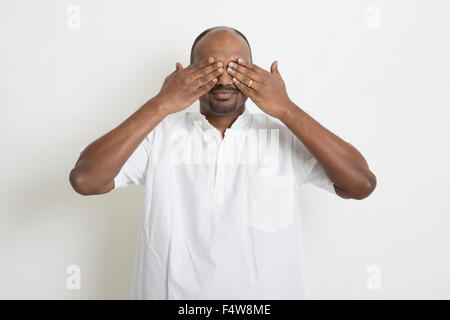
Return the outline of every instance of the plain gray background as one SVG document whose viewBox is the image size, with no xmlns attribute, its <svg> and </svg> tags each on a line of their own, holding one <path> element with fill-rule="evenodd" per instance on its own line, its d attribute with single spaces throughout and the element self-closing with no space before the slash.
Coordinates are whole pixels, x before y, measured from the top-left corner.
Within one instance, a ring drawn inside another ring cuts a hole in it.
<svg viewBox="0 0 450 320">
<path fill-rule="evenodd" d="M 159 91 L 164 78 L 174 70 L 176 61 L 188 66 L 191 43 L 203 29 L 218 25 L 234 26 L 246 35 L 252 47 L 254 62 L 267 70 L 276 59 L 291 99 L 329 129 L 359 149 L 378 178 L 378 187 L 370 197 L 362 201 L 344 200 L 312 186 L 304 186 L 301 193 L 310 298 L 450 298 L 450 239 L 449 154 L 448 150 L 450 93 L 450 6 L 448 1 L 331 1 L 138 1 L 134 0 L 108 1 L 32 1 L 2 0 L 0 6 L 0 107 L 1 149 L 0 166 L 2 181 L 0 188 L 0 298 L 52 298 L 63 299 L 94 298 L 128 298 L 135 252 L 137 226 L 143 199 L 143 187 L 116 190 L 105 196 L 80 197 L 69 186 L 68 175 L 78 156 L 80 148 L 116 126 Z M 70 290 L 66 285 L 67 267 L 78 265 L 81 272 L 81 290 Z M 251 112 L 259 112 L 249 99 L 247 105 Z"/>
</svg>

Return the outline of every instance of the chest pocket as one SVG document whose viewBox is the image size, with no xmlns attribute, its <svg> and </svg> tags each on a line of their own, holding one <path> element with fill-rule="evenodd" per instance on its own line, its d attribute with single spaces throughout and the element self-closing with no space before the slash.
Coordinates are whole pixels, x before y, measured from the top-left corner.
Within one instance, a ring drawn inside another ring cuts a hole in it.
<svg viewBox="0 0 450 320">
<path fill-rule="evenodd" d="M 260 175 L 258 174 L 249 176 L 248 181 L 248 207 L 244 219 L 244 224 L 259 230 L 272 233 L 283 229 L 293 224 L 294 217 L 294 213 L 297 207 L 297 189 L 294 182 L 294 177 L 287 175 Z"/>
</svg>

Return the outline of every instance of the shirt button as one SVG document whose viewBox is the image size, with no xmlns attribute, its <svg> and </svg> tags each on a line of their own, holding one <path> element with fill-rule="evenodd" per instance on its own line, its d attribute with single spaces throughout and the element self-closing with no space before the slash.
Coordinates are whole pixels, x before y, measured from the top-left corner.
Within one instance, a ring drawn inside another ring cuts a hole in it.
<svg viewBox="0 0 450 320">
<path fill-rule="evenodd" d="M 224 197 L 223 192 L 221 189 L 214 189 L 212 197 L 213 202 L 217 204 L 223 203 L 222 202 Z"/>
</svg>

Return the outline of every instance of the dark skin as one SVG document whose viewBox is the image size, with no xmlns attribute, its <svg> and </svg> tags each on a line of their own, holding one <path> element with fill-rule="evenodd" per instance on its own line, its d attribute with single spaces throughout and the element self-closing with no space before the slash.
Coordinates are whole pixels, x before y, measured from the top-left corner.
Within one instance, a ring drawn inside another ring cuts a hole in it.
<svg viewBox="0 0 450 320">
<path fill-rule="evenodd" d="M 206 94 L 215 86 L 218 76 L 224 72 L 223 67 L 211 56 L 184 68 L 180 63 L 176 62 L 176 69 L 166 77 L 159 93 L 148 101 L 127 119 L 118 126 L 94 141 L 83 150 L 69 176 L 70 183 L 76 192 L 83 195 L 94 195 L 107 193 L 114 189 L 114 179 L 122 167 L 146 136 L 168 115 L 182 110 L 188 107 L 202 96 Z"/>
<path fill-rule="evenodd" d="M 200 100 L 200 111 L 214 127 L 224 135 L 225 130 L 230 127 L 236 119 L 245 109 L 245 102 L 248 97 L 264 112 L 282 121 L 305 146 L 322 166 L 335 187 L 336 192 L 341 198 L 363 199 L 372 193 L 376 185 L 376 177 L 370 170 L 364 157 L 352 146 L 321 125 L 289 99 L 284 82 L 279 71 L 277 61 L 272 64 L 269 72 L 251 62 L 248 45 L 239 35 L 226 29 L 217 29 L 212 31 L 199 41 L 194 51 L 194 63 L 184 69 L 180 63 L 176 63 L 176 70 L 166 78 L 160 92 L 121 124 L 117 127 L 93 142 L 83 151 L 70 175 L 70 182 L 77 192 L 84 195 L 107 193 L 114 188 L 114 179 L 123 165 L 139 144 L 152 129 L 169 114 L 185 109 L 198 99 Z M 219 89 L 226 89 L 233 92 L 232 96 L 224 100 L 217 99 L 211 93 Z M 253 80 L 252 87 L 248 87 L 249 79 Z"/>
<path fill-rule="evenodd" d="M 215 102 L 208 94 L 200 98 L 200 110 L 207 118 L 210 123 L 223 133 L 230 126 L 245 107 L 245 102 L 248 96 L 264 112 L 282 121 L 291 131 L 307 148 L 322 166 L 334 185 L 336 193 L 342 198 L 363 199 L 372 193 L 376 186 L 376 177 L 370 170 L 366 161 L 358 150 L 321 125 L 289 99 L 285 84 L 278 69 L 278 62 L 276 61 L 272 64 L 269 72 L 251 62 L 249 49 L 245 41 L 236 33 L 225 30 L 218 30 L 207 34 L 198 44 L 194 53 L 197 60 L 209 55 L 213 55 L 226 62 L 227 67 L 226 72 L 220 76 L 216 87 L 236 87 L 240 92 L 235 98 L 222 102 Z M 229 109 L 229 116 L 215 113 L 213 109 Z M 252 86 L 248 87 L 251 78 Z"/>
<path fill-rule="evenodd" d="M 216 99 L 214 95 L 208 94 L 200 97 L 200 111 L 214 127 L 220 131 L 223 137 L 225 130 L 230 127 L 235 120 L 245 110 L 245 103 L 248 98 L 244 93 L 239 90 L 233 82 L 231 76 L 226 72 L 218 76 L 218 80 L 215 86 L 211 92 L 215 90 L 224 89 L 231 91 L 233 95 L 230 99 L 223 101 Z M 233 61 L 237 62 L 239 57 L 244 57 L 250 62 L 250 53 L 248 45 L 241 37 L 234 33 L 226 30 L 217 29 L 212 31 L 202 38 L 197 44 L 193 52 L 194 62 L 199 61 L 209 56 L 213 57 L 227 66 L 229 62 Z"/>
</svg>

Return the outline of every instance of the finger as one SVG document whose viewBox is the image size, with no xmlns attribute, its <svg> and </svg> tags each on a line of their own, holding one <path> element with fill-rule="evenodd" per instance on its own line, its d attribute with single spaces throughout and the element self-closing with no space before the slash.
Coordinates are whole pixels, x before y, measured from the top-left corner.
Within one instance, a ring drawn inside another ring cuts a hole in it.
<svg viewBox="0 0 450 320">
<path fill-rule="evenodd" d="M 281 77 L 281 75 L 278 69 L 278 61 L 274 61 L 276 62 L 273 62 L 270 69 L 272 74 L 273 74 L 279 77 L 280 79 Z"/>
<path fill-rule="evenodd" d="M 180 65 L 182 69 L 182 65 L 178 62 L 176 62 L 176 69 L 170 73 L 170 74 L 166 76 L 166 80 L 167 79 L 169 78 L 179 70 L 180 70 Z"/>
<path fill-rule="evenodd" d="M 250 62 L 245 59 L 240 57 L 237 62 L 239 63 L 237 64 L 245 67 L 251 70 L 256 73 L 261 74 L 265 74 L 263 73 L 267 71 L 266 70 Z"/>
<path fill-rule="evenodd" d="M 250 82 L 252 80 L 252 84 L 250 88 L 251 89 L 256 90 L 260 87 L 258 82 L 255 79 L 251 79 L 251 78 L 240 73 L 235 70 L 229 68 L 227 71 L 227 72 L 242 83 L 247 86 Z"/>
<path fill-rule="evenodd" d="M 204 85 L 198 88 L 198 93 L 199 97 L 205 95 L 207 93 L 214 87 L 218 80 L 216 79 L 218 78 L 213 78 L 213 79 Z"/>
<path fill-rule="evenodd" d="M 221 60 L 210 65 L 208 65 L 192 73 L 192 77 L 196 79 L 200 78 L 212 72 L 222 68 L 223 71 L 223 62 L 222 64 Z"/>
<path fill-rule="evenodd" d="M 213 57 L 209 57 L 190 65 L 185 69 L 189 72 L 194 72 L 197 70 L 209 65 L 213 64 L 215 60 Z"/>
<path fill-rule="evenodd" d="M 197 79 L 197 81 L 199 85 L 200 86 L 207 83 L 221 75 L 224 71 L 223 68 L 218 68 L 220 69 L 213 70 L 212 72 Z"/>
<path fill-rule="evenodd" d="M 235 78 L 233 78 L 233 82 L 240 91 L 245 95 L 249 97 L 252 97 L 255 91 L 250 87 L 250 88 L 245 84 L 244 84 Z"/>
<path fill-rule="evenodd" d="M 261 81 L 262 77 L 261 75 L 248 68 L 247 67 L 247 66 L 240 65 L 233 62 L 230 62 L 228 65 L 227 72 L 229 68 L 230 70 L 231 68 L 231 75 L 232 73 L 234 75 L 233 71 L 236 71 L 243 75 L 247 76 L 249 78 L 259 82 Z"/>
</svg>

